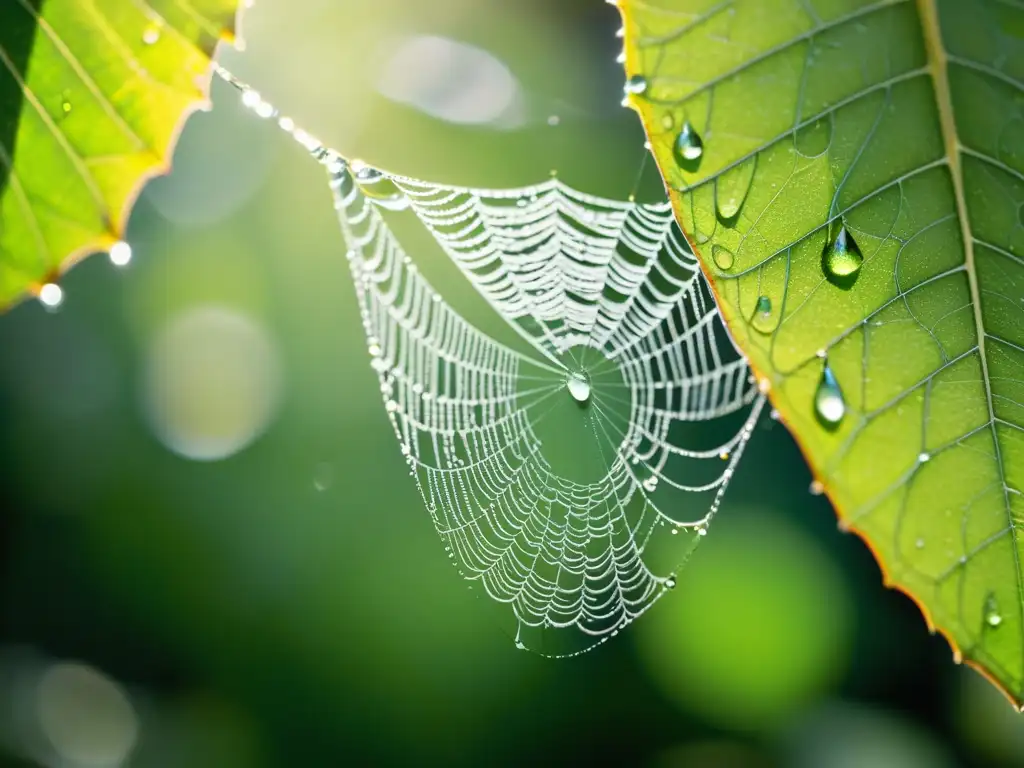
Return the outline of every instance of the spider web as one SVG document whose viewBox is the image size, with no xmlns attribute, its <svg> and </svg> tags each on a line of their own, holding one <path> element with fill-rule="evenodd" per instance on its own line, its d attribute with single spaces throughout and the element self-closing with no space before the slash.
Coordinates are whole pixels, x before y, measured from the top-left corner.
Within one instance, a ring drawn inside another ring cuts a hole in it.
<svg viewBox="0 0 1024 768">
<path fill-rule="evenodd" d="M 273 118 L 325 165 L 354 282 L 373 370 L 378 375 L 385 409 L 412 476 L 448 554 L 462 576 L 480 585 L 491 599 L 512 606 L 517 644 L 554 656 L 581 652 L 616 634 L 676 584 L 674 574 L 707 529 L 764 404 L 747 367 L 725 330 L 700 270 L 676 224 L 669 202 L 641 205 L 581 193 L 556 178 L 522 189 L 488 190 L 438 185 L 347 162 L 222 69 L 219 73 L 242 90 L 243 103 L 265 118 Z M 391 227 L 392 219 L 414 217 L 512 332 L 509 344 L 469 323 L 426 278 Z"/>
</svg>

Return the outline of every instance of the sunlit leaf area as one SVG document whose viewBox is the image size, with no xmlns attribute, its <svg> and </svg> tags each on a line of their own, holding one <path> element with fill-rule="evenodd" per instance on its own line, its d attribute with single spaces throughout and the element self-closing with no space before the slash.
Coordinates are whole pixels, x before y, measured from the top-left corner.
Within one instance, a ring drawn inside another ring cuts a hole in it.
<svg viewBox="0 0 1024 768">
<path fill-rule="evenodd" d="M 217 61 L 258 90 L 263 102 L 215 79 L 211 109 L 189 118 L 174 154 L 172 173 L 146 183 L 121 236 L 126 244 L 57 276 L 0 318 L 0 449 L 4 454 L 0 659 L 0 764 L 18 766 L 258 767 L 364 765 L 622 765 L 673 768 L 929 768 L 1024 765 L 1024 719 L 974 670 L 954 664 L 949 643 L 931 633 L 913 601 L 884 586 L 880 568 L 861 539 L 842 533 L 790 435 L 744 376 L 736 381 L 734 421 L 697 423 L 685 437 L 727 448 L 713 453 L 709 477 L 730 479 L 711 524 L 685 528 L 709 509 L 659 499 L 659 509 L 681 525 L 662 542 L 686 566 L 660 580 L 657 604 L 586 653 L 556 660 L 522 639 L 508 609 L 458 573 L 464 555 L 439 541 L 436 510 L 424 501 L 394 409 L 382 407 L 381 350 L 390 340 L 367 341 L 366 286 L 355 280 L 325 169 L 261 105 L 270 103 L 327 146 L 403 177 L 490 190 L 546 183 L 613 200 L 660 204 L 666 197 L 636 113 L 624 108 L 619 11 L 598 0 L 259 0 L 245 11 L 238 46 L 221 45 Z M 463 319 L 495 338 L 507 329 L 431 235 L 406 210 L 387 219 L 405 252 Z M 569 468 L 608 459 L 573 422 L 578 406 L 562 394 L 565 421 L 536 432 Z M 567 385 L 577 404 L 618 383 L 595 377 Z M 695 297 L 689 323 L 715 315 Z M 710 358 L 729 366 L 729 339 Z M 169 42 L 142 29 L 147 49 Z"/>
</svg>

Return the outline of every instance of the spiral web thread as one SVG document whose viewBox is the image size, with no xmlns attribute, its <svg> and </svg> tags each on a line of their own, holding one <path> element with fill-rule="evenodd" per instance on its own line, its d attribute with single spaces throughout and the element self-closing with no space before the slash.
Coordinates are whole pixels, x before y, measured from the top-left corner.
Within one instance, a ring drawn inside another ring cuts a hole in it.
<svg viewBox="0 0 1024 768">
<path fill-rule="evenodd" d="M 728 337 L 697 264 L 679 230 L 669 203 L 643 204 L 606 199 L 582 193 L 555 179 L 523 189 L 485 190 L 436 185 L 349 162 L 281 115 L 253 90 L 222 69 L 217 73 L 241 90 L 243 103 L 263 118 L 274 119 L 326 167 L 358 299 L 372 365 L 379 378 L 385 408 L 412 475 L 451 560 L 464 577 L 479 584 L 492 599 L 513 606 L 517 644 L 555 655 L 581 652 L 617 633 L 672 587 L 681 560 L 706 531 L 764 404 L 744 361 Z M 522 352 L 481 332 L 463 318 L 426 279 L 388 226 L 388 218 L 413 214 L 490 306 L 526 343 Z M 575 444 L 601 471 L 585 476 L 560 468 L 566 458 L 545 450 L 545 441 L 573 431 L 581 437 Z M 549 428 L 554 412 L 567 408 L 565 427 Z"/>
</svg>

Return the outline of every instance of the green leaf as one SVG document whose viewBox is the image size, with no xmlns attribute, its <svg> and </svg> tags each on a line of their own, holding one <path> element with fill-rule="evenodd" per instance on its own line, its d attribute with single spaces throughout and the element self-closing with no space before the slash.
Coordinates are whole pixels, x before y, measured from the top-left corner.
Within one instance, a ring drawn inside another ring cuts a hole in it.
<svg viewBox="0 0 1024 768">
<path fill-rule="evenodd" d="M 236 0 L 4 0 L 0 5 L 0 307 L 8 306 L 27 291 L 35 292 L 87 254 L 108 249 L 121 238 L 133 200 L 146 178 L 167 170 L 169 156 L 183 118 L 206 101 L 211 55 L 219 39 L 233 39 Z"/>
<path fill-rule="evenodd" d="M 729 327 L 797 440 L 846 527 L 862 535 L 878 558 L 888 583 L 908 593 L 961 656 L 996 682 L 1018 706 L 1024 697 L 1024 522 L 1024 117 L 1024 4 L 1012 0 L 622 0 L 630 104 L 639 111 L 680 220 L 713 285 Z"/>
</svg>

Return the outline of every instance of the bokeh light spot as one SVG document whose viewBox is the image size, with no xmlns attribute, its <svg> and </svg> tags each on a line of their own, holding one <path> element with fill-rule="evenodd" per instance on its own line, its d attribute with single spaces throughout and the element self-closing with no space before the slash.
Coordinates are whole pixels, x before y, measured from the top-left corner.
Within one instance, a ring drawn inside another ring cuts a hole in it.
<svg viewBox="0 0 1024 768">
<path fill-rule="evenodd" d="M 489 124 L 504 128 L 512 128 L 521 125 L 524 119 L 523 99 L 519 83 L 507 66 L 485 50 L 443 37 L 421 35 L 402 39 L 395 47 L 378 81 L 378 91 L 390 100 L 413 107 L 435 118 L 453 123 L 478 125 Z"/>
<path fill-rule="evenodd" d="M 138 720 L 130 701 L 119 685 L 95 669 L 78 663 L 64 662 L 50 666 L 39 681 L 36 704 L 41 730 L 65 765 L 102 768 L 122 765 L 135 745 L 138 734 Z"/>
<path fill-rule="evenodd" d="M 847 587 L 838 569 L 809 537 L 781 518 L 762 516 L 734 515 L 727 521 L 718 521 L 681 574 L 676 592 L 637 625 L 636 639 L 642 658 L 654 683 L 686 709 L 724 727 L 745 730 L 772 729 L 836 680 L 849 662 L 851 611 Z"/>
<path fill-rule="evenodd" d="M 144 383 L 143 403 L 152 429 L 165 446 L 184 457 L 206 461 L 226 458 L 246 447 L 264 431 L 274 416 L 280 398 L 281 375 L 277 351 L 267 332 L 248 317 L 224 307 L 209 306 L 189 310 L 173 318 L 151 343 Z"/>
</svg>

